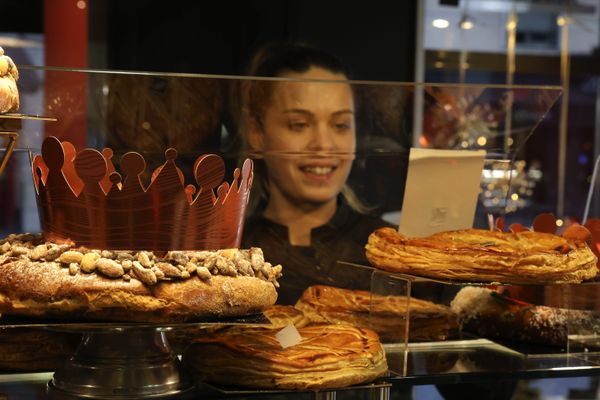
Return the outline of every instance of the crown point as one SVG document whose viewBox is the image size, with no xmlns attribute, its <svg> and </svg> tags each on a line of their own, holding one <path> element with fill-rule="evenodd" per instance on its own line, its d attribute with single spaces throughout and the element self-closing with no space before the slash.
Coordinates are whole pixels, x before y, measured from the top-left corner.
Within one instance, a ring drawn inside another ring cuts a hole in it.
<svg viewBox="0 0 600 400">
<path fill-rule="evenodd" d="M 171 161 L 176 159 L 177 157 L 177 150 L 173 148 L 170 148 L 165 151 L 165 155 L 166 159 Z"/>
<path fill-rule="evenodd" d="M 113 185 L 117 185 L 117 184 L 121 183 L 122 179 L 121 175 L 117 172 L 112 172 L 109 177 L 110 181 Z"/>
<path fill-rule="evenodd" d="M 221 202 L 219 203 L 223 204 L 227 195 L 229 188 L 229 184 L 226 182 L 224 182 L 218 187 L 217 192 L 217 199 Z"/>
<path fill-rule="evenodd" d="M 188 203 L 192 203 L 193 199 L 193 195 L 194 195 L 196 191 L 196 187 L 194 185 L 188 184 L 185 188 L 184 190 L 186 194 L 186 197 L 188 201 Z"/>
<path fill-rule="evenodd" d="M 225 173 L 225 167 L 223 159 L 217 155 L 213 154 L 207 154 L 196 160 L 194 167 L 194 175 L 199 186 L 201 187 L 213 189 L 222 183 Z"/>
<path fill-rule="evenodd" d="M 107 160 L 112 158 L 114 153 L 113 154 L 113 150 L 110 148 L 104 148 L 102 151 L 102 153 Z"/>
<path fill-rule="evenodd" d="M 125 174 L 125 176 L 137 176 L 144 171 L 146 165 L 145 160 L 142 155 L 136 152 L 128 152 L 122 156 L 120 164 L 121 165 L 121 169 Z"/>
<path fill-rule="evenodd" d="M 63 147 L 59 139 L 53 136 L 51 136 L 46 138 L 43 142 L 41 151 L 43 160 L 47 167 L 51 170 L 59 170 L 63 167 L 65 160 L 65 155 Z"/>
<path fill-rule="evenodd" d="M 67 162 L 71 163 L 75 159 L 77 152 L 76 148 L 74 146 L 71 142 L 65 141 L 61 143 L 64 151 L 65 158 L 65 162 Z"/>
<path fill-rule="evenodd" d="M 102 154 L 96 150 L 88 148 L 79 152 L 75 160 L 75 166 L 78 174 L 84 182 L 98 182 L 106 175 L 107 169 L 106 161 Z"/>
<path fill-rule="evenodd" d="M 247 179 L 250 175 L 252 171 L 253 167 L 253 163 L 251 159 L 245 159 L 245 160 L 242 167 L 242 175 L 244 179 Z"/>
</svg>

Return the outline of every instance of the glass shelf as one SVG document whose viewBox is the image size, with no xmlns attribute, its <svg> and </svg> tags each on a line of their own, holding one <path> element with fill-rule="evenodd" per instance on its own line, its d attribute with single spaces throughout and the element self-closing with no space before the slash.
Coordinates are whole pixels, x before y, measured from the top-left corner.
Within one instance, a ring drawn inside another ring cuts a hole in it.
<svg viewBox="0 0 600 400">
<path fill-rule="evenodd" d="M 225 318 L 217 318 L 184 322 L 157 323 L 139 322 L 93 321 L 73 318 L 68 320 L 48 319 L 36 319 L 5 315 L 0 318 L 0 328 L 4 329 L 13 328 L 36 328 L 60 331 L 85 332 L 117 332 L 143 330 L 151 329 L 152 330 L 166 331 L 177 329 L 212 327 L 226 325 L 242 325 L 249 326 L 270 324 L 269 320 L 261 313 L 239 317 Z"/>
<path fill-rule="evenodd" d="M 394 384 L 411 384 L 415 385 L 468 382 L 507 379 L 536 379 L 559 378 L 595 375 L 600 374 L 600 353 L 567 353 L 555 348 L 546 348 L 544 353 L 539 347 L 526 349 L 521 346 L 522 351 L 530 351 L 529 354 L 517 351 L 512 347 L 486 339 L 471 339 L 439 342 L 417 343 L 409 343 L 407 353 L 404 346 L 395 344 L 385 345 L 391 376 L 387 379 Z"/>
</svg>

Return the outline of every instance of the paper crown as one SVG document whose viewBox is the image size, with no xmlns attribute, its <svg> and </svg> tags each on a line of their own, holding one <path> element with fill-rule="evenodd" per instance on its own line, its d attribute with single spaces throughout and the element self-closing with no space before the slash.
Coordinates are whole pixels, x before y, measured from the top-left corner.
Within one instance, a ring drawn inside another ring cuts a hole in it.
<svg viewBox="0 0 600 400">
<path fill-rule="evenodd" d="M 41 154 L 33 158 L 32 169 L 41 225 L 45 239 L 54 242 L 73 241 L 78 245 L 96 249 L 198 250 L 239 247 L 253 175 L 252 160 L 246 159 L 241 170 L 236 167 L 231 185 L 223 181 L 225 170 L 224 160 L 214 154 L 201 155 L 194 163 L 193 174 L 198 186 L 184 184 L 183 172 L 176 166 L 177 151 L 171 147 L 165 151 L 166 162 L 153 171 L 150 184 L 145 188 L 141 177 L 146 168 L 146 161 L 140 153 L 130 152 L 123 155 L 119 164 L 121 173 L 117 172 L 112 162 L 113 150 L 106 148 L 101 152 L 89 147 L 78 152 L 70 142 L 48 136 L 42 144 Z"/>
</svg>

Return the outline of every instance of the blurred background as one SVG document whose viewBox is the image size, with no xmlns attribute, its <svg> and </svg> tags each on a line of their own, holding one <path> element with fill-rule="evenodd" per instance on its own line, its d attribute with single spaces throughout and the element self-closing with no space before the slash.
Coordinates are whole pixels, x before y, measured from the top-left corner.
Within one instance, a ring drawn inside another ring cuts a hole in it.
<svg viewBox="0 0 600 400">
<path fill-rule="evenodd" d="M 563 97 L 532 110 L 536 100 L 530 99 L 519 105 L 519 99 L 512 99 L 514 115 L 494 114 L 493 104 L 500 96 L 476 94 L 471 99 L 456 91 L 433 94 L 404 90 L 411 101 L 399 100 L 405 131 L 402 147 L 486 148 L 486 141 L 500 130 L 536 130 L 519 151 L 511 175 L 516 186 L 506 203 L 502 183 L 489 178 L 482 184 L 482 203 L 489 207 L 525 211 L 523 220 L 540 212 L 553 212 L 563 219 L 581 220 L 596 156 L 600 153 L 600 127 L 595 123 L 600 103 L 598 99 L 600 6 L 596 0 L 434 0 L 390 2 L 379 0 L 368 2 L 267 0 L 204 2 L 173 0 L 167 5 L 159 1 L 77 0 L 0 0 L 4 16 L 0 31 L 0 45 L 20 65 L 116 70 L 241 75 L 251 54 L 264 43 L 276 40 L 293 40 L 309 42 L 336 54 L 349 66 L 353 79 L 375 81 L 493 84 L 553 85 L 561 88 Z M 25 112 L 41 113 L 52 99 L 52 91 L 61 86 L 86 84 L 86 77 L 74 74 L 48 83 L 42 71 L 23 69 L 19 83 Z M 20 210 L 21 204 L 3 196 L 3 209 L 15 211 L 0 215 L 0 225 L 11 230 L 34 227 L 36 217 Z M 39 122 L 27 122 L 24 131 L 39 132 L 22 138 L 21 147 L 38 147 L 43 133 Z M 71 95 L 70 101 L 83 107 L 93 95 L 86 91 Z M 71 122 L 87 129 L 94 124 L 84 120 Z M 599 196 L 594 196 L 592 212 L 597 214 Z M 511 146 L 513 138 L 504 137 L 504 147 Z"/>
</svg>

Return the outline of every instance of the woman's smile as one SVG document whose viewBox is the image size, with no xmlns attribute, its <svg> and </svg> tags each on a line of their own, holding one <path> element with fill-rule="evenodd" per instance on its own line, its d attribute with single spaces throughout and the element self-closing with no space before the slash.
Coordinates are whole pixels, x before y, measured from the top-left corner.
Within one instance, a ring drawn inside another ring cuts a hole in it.
<svg viewBox="0 0 600 400">
<path fill-rule="evenodd" d="M 311 163 L 304 164 L 299 167 L 303 174 L 305 179 L 309 184 L 312 182 L 320 184 L 324 184 L 330 181 L 339 164 L 340 163 L 326 162 L 317 162 Z"/>
</svg>

